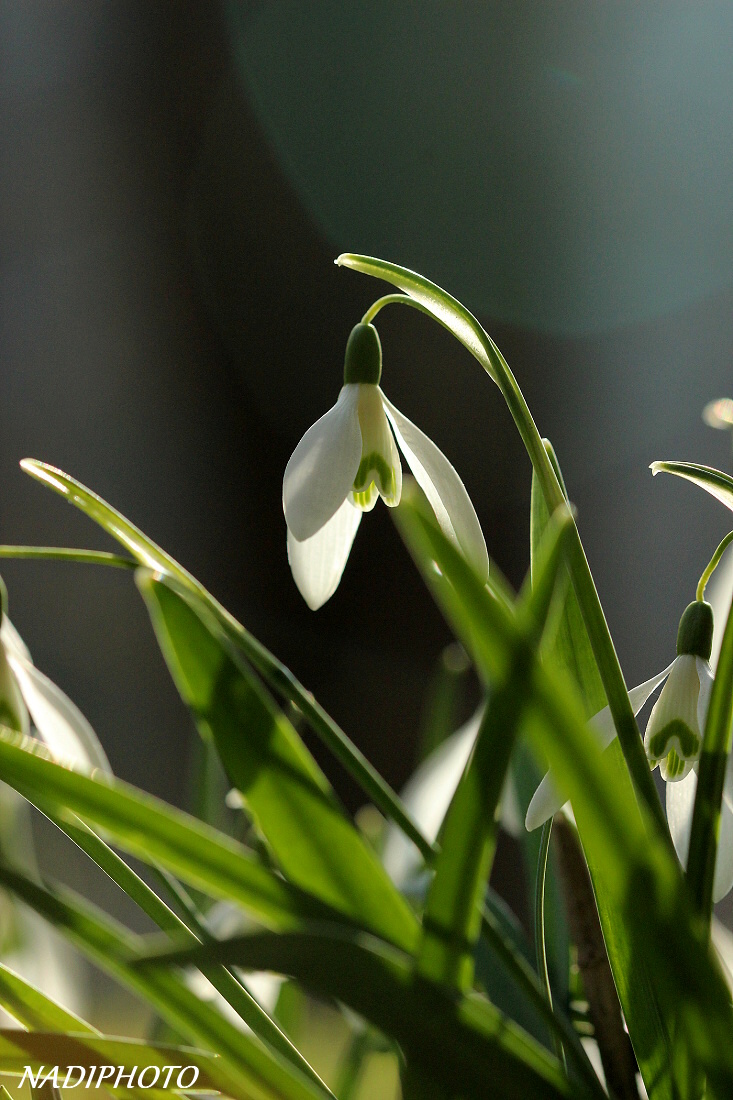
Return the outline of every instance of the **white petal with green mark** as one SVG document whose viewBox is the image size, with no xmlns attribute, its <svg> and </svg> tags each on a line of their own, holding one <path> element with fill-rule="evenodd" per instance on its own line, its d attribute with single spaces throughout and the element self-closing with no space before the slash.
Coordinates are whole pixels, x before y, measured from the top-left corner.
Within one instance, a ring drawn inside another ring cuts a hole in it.
<svg viewBox="0 0 733 1100">
<path fill-rule="evenodd" d="M 361 460 L 354 479 L 353 488 L 359 507 L 362 494 L 367 493 L 367 503 L 372 503 L 369 497 L 370 487 L 375 486 L 387 505 L 393 507 L 400 503 L 402 485 L 402 475 L 401 464 L 395 441 L 386 416 L 381 392 L 375 384 L 359 384 L 358 413 L 362 442 Z"/>
<path fill-rule="evenodd" d="M 355 385 L 344 385 L 335 405 L 307 431 L 295 449 L 286 467 L 283 480 L 283 507 L 288 528 L 294 539 L 301 541 L 311 538 L 334 516 L 351 490 L 361 459 L 362 443 L 358 412 L 359 387 Z"/>
<path fill-rule="evenodd" d="M 339 584 L 362 514 L 347 498 L 335 514 L 315 535 L 304 541 L 297 541 L 289 529 L 287 540 L 288 557 L 294 579 L 298 588 L 311 609 L 316 610 L 332 596 Z"/>
<path fill-rule="evenodd" d="M 531 831 L 540 826 L 562 808 L 566 800 L 565 796 L 558 791 L 551 772 L 548 772 L 537 788 L 528 807 L 525 823 L 527 830 Z M 608 705 L 589 720 L 589 727 L 596 736 L 601 751 L 608 747 L 617 734 L 610 709 Z M 674 662 L 664 670 L 647 681 L 627 692 L 635 716 L 653 692 L 671 672 Z"/>
<path fill-rule="evenodd" d="M 453 466 L 429 437 L 418 428 L 382 394 L 385 408 L 393 427 L 397 441 L 416 479 L 426 496 L 444 533 L 457 543 L 469 563 L 484 582 L 488 578 L 489 560 L 484 537 L 473 506 L 463 483 Z"/>
<path fill-rule="evenodd" d="M 697 665 L 697 658 L 690 654 L 682 654 L 675 659 L 667 681 L 650 715 L 644 738 L 644 746 L 653 768 L 659 762 L 661 775 L 668 782 L 680 782 L 689 774 L 694 762 L 699 756 L 702 743 L 702 735 L 698 717 L 701 689 L 701 683 Z"/>
</svg>

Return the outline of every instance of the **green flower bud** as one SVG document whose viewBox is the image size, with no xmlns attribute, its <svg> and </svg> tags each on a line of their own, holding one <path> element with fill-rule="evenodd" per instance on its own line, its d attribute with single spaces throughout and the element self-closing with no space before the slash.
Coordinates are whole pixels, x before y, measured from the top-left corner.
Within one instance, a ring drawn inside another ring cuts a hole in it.
<svg viewBox="0 0 733 1100">
<path fill-rule="evenodd" d="M 713 628 L 713 614 L 711 606 L 705 602 L 697 600 L 686 607 L 680 620 L 677 639 L 677 655 L 683 655 L 690 654 L 709 662 L 712 650 Z"/>
<path fill-rule="evenodd" d="M 359 323 L 352 329 L 346 347 L 344 369 L 344 384 L 359 383 L 378 385 L 381 377 L 382 367 L 382 354 L 380 340 L 376 328 L 370 324 Z"/>
</svg>

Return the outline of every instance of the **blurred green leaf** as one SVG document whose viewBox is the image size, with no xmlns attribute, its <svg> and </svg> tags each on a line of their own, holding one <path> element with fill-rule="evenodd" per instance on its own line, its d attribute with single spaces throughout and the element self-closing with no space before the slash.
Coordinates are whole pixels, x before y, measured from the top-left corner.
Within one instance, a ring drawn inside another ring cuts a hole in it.
<svg viewBox="0 0 733 1100">
<path fill-rule="evenodd" d="M 0 883 L 47 920 L 98 966 L 142 997 L 180 1034 L 218 1055 L 208 1064 L 215 1088 L 238 1100 L 326 1100 L 330 1095 L 326 1089 L 318 1086 L 259 1040 L 236 1027 L 190 989 L 173 972 L 146 972 L 131 964 L 141 953 L 141 940 L 68 890 L 44 888 L 0 864 Z"/>
<path fill-rule="evenodd" d="M 643 812 L 607 754 L 602 757 L 592 734 L 588 731 L 579 702 L 560 674 L 534 661 L 528 681 L 527 733 L 536 748 L 543 750 L 568 791 L 582 826 L 582 842 L 593 866 L 603 866 L 605 897 L 614 914 L 610 951 L 620 952 L 624 940 L 634 969 L 644 959 L 648 982 L 647 1011 L 661 1004 L 666 1019 L 682 1018 L 687 1039 L 715 1088 L 733 1089 L 733 1049 L 729 1043 L 733 1020 L 727 989 L 704 936 L 693 918 L 678 864 Z M 519 628 L 508 609 L 489 596 L 451 543 L 407 495 L 397 518 L 407 542 L 447 617 L 472 653 L 483 676 L 491 683 L 504 674 L 508 655 L 517 641 Z M 646 1053 L 664 1067 L 664 1033 L 658 1028 L 658 1047 Z"/>
<path fill-rule="evenodd" d="M 64 1008 L 39 990 L 25 979 L 4 965 L 0 964 L 0 1006 L 25 1028 L 33 1030 L 50 1030 L 99 1035 L 99 1031 L 80 1017 Z"/>
<path fill-rule="evenodd" d="M 458 998 L 414 977 L 411 958 L 366 934 L 335 930 L 323 927 L 296 934 L 253 934 L 188 951 L 150 957 L 141 965 L 146 972 L 172 963 L 225 961 L 252 970 L 270 970 L 293 977 L 318 994 L 338 998 L 398 1041 L 408 1058 L 446 1090 L 449 1096 L 483 1100 L 490 1086 L 492 1094 L 505 1100 L 588 1095 L 564 1077 L 556 1060 L 486 1001 L 474 994 Z"/>
<path fill-rule="evenodd" d="M 77 824 L 75 814 L 87 819 L 105 831 L 119 847 L 144 861 L 161 863 L 190 883 L 215 896 L 236 902 L 258 919 L 279 927 L 296 927 L 303 919 L 334 916 L 333 912 L 256 861 L 241 845 L 186 814 L 122 782 L 97 772 L 92 777 L 80 774 L 51 760 L 40 742 L 0 727 L 0 778 L 32 800 L 35 796 L 64 818 L 71 811 L 70 824 Z"/>
<path fill-rule="evenodd" d="M 497 811 L 513 747 L 527 697 L 526 683 L 532 637 L 542 629 L 560 565 L 563 541 L 571 519 L 567 510 L 548 529 L 543 551 L 542 576 L 534 592 L 528 595 L 521 609 L 526 626 L 513 649 L 504 677 L 492 683 L 471 757 L 456 790 L 443 823 L 441 849 L 435 864 L 435 875 L 428 894 L 423 921 L 423 936 L 417 963 L 418 973 L 435 981 L 465 990 L 472 984 L 474 950 L 481 925 L 480 903 L 492 863 L 498 829 Z"/>
<path fill-rule="evenodd" d="M 632 942 L 617 929 L 618 917 L 613 891 L 606 882 L 606 869 L 603 861 L 595 859 L 592 849 L 585 848 L 608 956 L 634 1050 L 649 1097 L 653 1100 L 670 1100 L 673 1096 L 671 1034 L 675 1024 L 668 1008 L 664 1011 L 655 993 L 653 977 L 648 973 L 649 959 L 632 955 Z M 551 643 L 543 649 L 543 658 L 566 674 L 577 688 L 587 719 L 606 706 L 606 696 L 574 588 L 568 583 Z M 531 500 L 531 556 L 533 571 L 540 541 L 548 520 L 548 511 L 537 477 L 533 473 Z M 618 741 L 614 741 L 605 754 L 608 768 L 616 773 L 618 785 L 624 787 L 627 804 L 632 807 L 634 803 L 632 786 Z M 567 941 L 567 925 L 564 907 L 557 890 L 547 894 L 546 916 L 555 936 L 562 927 Z M 548 440 L 542 440 L 564 492 L 565 484 L 554 450 Z M 583 807 L 578 807 L 576 815 L 582 839 L 586 832 Z M 562 903 L 562 913 L 556 908 Z"/>
<path fill-rule="evenodd" d="M 345 914 L 350 920 L 409 950 L 414 948 L 418 932 L 415 918 L 372 851 L 346 816 L 327 781 L 293 727 L 233 648 L 207 607 L 186 589 L 176 589 L 169 578 L 156 579 L 151 573 L 139 573 L 138 583 L 147 603 L 156 634 L 174 680 L 205 738 L 212 738 L 231 781 L 238 790 L 287 879 Z"/>
</svg>

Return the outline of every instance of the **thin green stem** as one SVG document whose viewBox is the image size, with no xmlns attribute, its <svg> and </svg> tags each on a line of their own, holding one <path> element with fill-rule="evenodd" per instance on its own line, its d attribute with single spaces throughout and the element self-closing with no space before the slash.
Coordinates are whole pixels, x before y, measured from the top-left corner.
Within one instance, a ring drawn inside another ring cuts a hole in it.
<svg viewBox="0 0 733 1100">
<path fill-rule="evenodd" d="M 108 552 L 71 548 L 25 546 L 13 545 L 0 545 L 0 558 L 40 560 L 52 560 L 65 561 L 84 564 L 97 564 L 115 568 L 134 569 L 138 568 L 139 563 L 133 559 Z"/>
<path fill-rule="evenodd" d="M 546 874 L 553 820 L 549 818 L 543 825 L 541 835 L 535 889 L 534 920 L 534 932 L 537 970 L 544 996 L 552 1012 L 553 1001 L 547 962 L 545 935 L 545 890 Z M 567 1071 L 564 1048 L 556 1033 L 553 1031 L 552 1036 L 557 1056 Z"/>
<path fill-rule="evenodd" d="M 625 759 L 638 795 L 646 805 L 661 835 L 671 848 L 671 840 L 664 813 L 648 763 L 619 662 L 576 524 L 566 545 L 567 563 Z M 566 499 L 529 408 L 512 372 L 498 348 L 473 315 L 453 299 L 452 307 L 481 347 L 462 341 L 499 387 L 511 413 L 538 478 L 550 515 Z M 418 309 L 451 330 L 431 308 L 402 294 L 390 294 L 376 301 L 366 316 L 373 317 L 386 304 L 406 304 Z"/>
<path fill-rule="evenodd" d="M 418 301 L 403 294 L 398 293 L 386 295 L 375 301 L 366 312 L 362 319 L 362 324 L 369 324 L 373 322 L 377 315 L 384 306 L 391 304 L 400 304 L 409 306 L 416 309 L 430 317 L 431 319 L 436 320 L 435 316 L 432 311 Z"/>
<path fill-rule="evenodd" d="M 733 530 L 721 541 L 709 563 L 700 578 L 696 592 L 696 601 L 703 601 L 706 587 L 711 576 L 718 564 L 726 548 L 733 540 Z"/>
</svg>

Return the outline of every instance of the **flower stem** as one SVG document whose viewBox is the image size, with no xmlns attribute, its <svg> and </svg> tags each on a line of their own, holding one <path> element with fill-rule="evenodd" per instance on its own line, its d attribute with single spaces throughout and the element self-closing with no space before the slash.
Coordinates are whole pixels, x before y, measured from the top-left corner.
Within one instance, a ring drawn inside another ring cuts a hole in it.
<svg viewBox="0 0 733 1100">
<path fill-rule="evenodd" d="M 709 563 L 700 578 L 696 592 L 696 601 L 703 601 L 706 587 L 711 576 L 718 564 L 726 548 L 733 540 L 733 530 L 721 541 Z"/>
<path fill-rule="evenodd" d="M 665 842 L 672 846 L 666 820 L 648 763 L 619 662 L 577 527 L 573 521 L 572 530 L 566 544 L 567 564 L 606 694 L 624 757 L 638 795 L 647 808 Z M 426 301 L 441 300 L 441 306 L 450 303 L 450 313 L 444 307 L 439 311 L 406 294 L 391 294 L 378 299 L 364 315 L 364 320 L 372 321 L 383 307 L 390 304 L 408 305 L 427 314 L 447 328 L 464 344 L 499 387 L 511 413 L 538 478 L 550 515 L 566 499 L 529 408 L 512 372 L 498 348 L 473 315 L 443 291 L 416 276 Z M 380 265 L 382 270 L 368 272 L 386 279 L 389 265 Z M 461 332 L 457 333 L 450 322 L 454 316 L 460 319 Z M 462 338 L 462 333 L 469 330 L 471 339 Z M 430 296 L 424 294 L 429 286 Z"/>
</svg>

